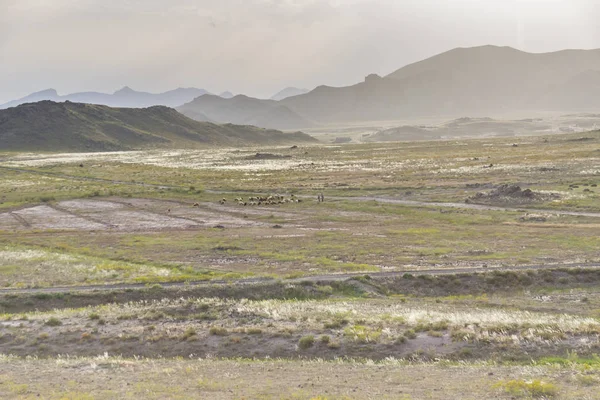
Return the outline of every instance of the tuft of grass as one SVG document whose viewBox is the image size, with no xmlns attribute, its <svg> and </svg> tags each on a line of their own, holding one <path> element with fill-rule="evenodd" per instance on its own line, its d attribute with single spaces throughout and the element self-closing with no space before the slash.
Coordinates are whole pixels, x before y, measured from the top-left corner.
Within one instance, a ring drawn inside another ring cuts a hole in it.
<svg viewBox="0 0 600 400">
<path fill-rule="evenodd" d="M 404 337 L 406 337 L 408 339 L 415 339 L 417 336 L 414 330 L 410 329 L 404 333 Z"/>
<path fill-rule="evenodd" d="M 187 328 L 182 337 L 183 340 L 188 340 L 193 337 L 197 334 L 195 330 L 191 327 L 190 327 L 188 328 Z"/>
<path fill-rule="evenodd" d="M 307 335 L 299 339 L 298 346 L 301 349 L 307 349 L 313 346 L 315 342 L 315 339 L 313 335 Z"/>
<path fill-rule="evenodd" d="M 45 323 L 45 325 L 50 326 L 58 326 L 62 325 L 62 321 L 55 317 L 50 317 Z"/>
<path fill-rule="evenodd" d="M 514 379 L 516 380 L 502 381 L 494 385 L 494 387 L 503 389 L 504 391 L 513 396 L 527 398 L 529 397 L 534 398 L 547 398 L 556 396 L 559 391 L 557 386 L 552 383 L 542 381 L 538 379 L 527 381 L 520 379 Z"/>
<path fill-rule="evenodd" d="M 219 336 L 225 336 L 228 334 L 228 330 L 225 328 L 223 327 L 213 326 L 209 329 L 209 333 L 212 335 Z"/>
</svg>

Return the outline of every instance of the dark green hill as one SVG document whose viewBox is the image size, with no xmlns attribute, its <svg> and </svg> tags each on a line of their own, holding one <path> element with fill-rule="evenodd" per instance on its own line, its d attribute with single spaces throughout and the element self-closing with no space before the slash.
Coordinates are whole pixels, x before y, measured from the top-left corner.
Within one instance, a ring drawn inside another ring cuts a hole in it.
<svg viewBox="0 0 600 400">
<path fill-rule="evenodd" d="M 251 126 L 221 125 L 193 120 L 168 107 L 158 106 L 140 109 L 122 108 L 112 108 L 105 106 L 66 102 L 62 103 L 47 101 L 35 102 L 0 111 L 0 151 L 109 151 L 154 148 L 196 148 L 221 146 L 275 145 L 279 144 L 316 142 L 314 138 L 303 133 L 285 134 L 276 130 L 269 130 Z"/>
</svg>

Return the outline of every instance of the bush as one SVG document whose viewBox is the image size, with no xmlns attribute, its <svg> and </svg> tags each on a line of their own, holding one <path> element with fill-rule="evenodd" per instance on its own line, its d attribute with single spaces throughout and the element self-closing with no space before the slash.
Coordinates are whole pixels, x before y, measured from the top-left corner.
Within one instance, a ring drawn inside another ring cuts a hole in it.
<svg viewBox="0 0 600 400">
<path fill-rule="evenodd" d="M 58 326 L 62 325 L 62 322 L 58 319 L 55 317 L 53 317 L 49 319 L 45 322 L 45 325 L 50 326 Z"/>
<path fill-rule="evenodd" d="M 509 380 L 511 381 L 501 382 L 495 385 L 495 387 L 503 388 L 506 392 L 514 396 L 523 397 L 544 398 L 553 397 L 558 393 L 558 389 L 556 385 L 538 380 L 527 381 L 521 380 Z"/>
<path fill-rule="evenodd" d="M 209 332 L 211 335 L 222 336 L 226 336 L 228 333 L 227 329 L 222 327 L 214 326 L 212 326 L 209 331 Z"/>
<path fill-rule="evenodd" d="M 408 329 L 404 334 L 405 337 L 409 339 L 415 339 L 417 336 L 414 330 Z"/>
<path fill-rule="evenodd" d="M 100 315 L 96 313 L 92 313 L 88 315 L 91 320 L 98 320 L 100 319 Z"/>
<path fill-rule="evenodd" d="M 330 336 L 326 335 L 323 335 L 320 337 L 320 341 L 325 344 L 331 343 L 330 342 L 331 339 Z"/>
<path fill-rule="evenodd" d="M 194 336 L 196 335 L 196 331 L 191 327 L 190 327 L 188 328 L 187 328 L 182 337 L 185 340 L 189 339 Z"/>
<path fill-rule="evenodd" d="M 346 319 L 335 319 L 337 320 L 332 320 L 334 321 L 324 323 L 324 328 L 327 329 L 338 329 L 347 324 L 348 324 L 349 321 Z"/>
<path fill-rule="evenodd" d="M 315 339 L 313 335 L 308 335 L 301 338 L 300 339 L 298 343 L 299 348 L 302 349 L 307 349 L 313 346 L 315 341 Z"/>
</svg>

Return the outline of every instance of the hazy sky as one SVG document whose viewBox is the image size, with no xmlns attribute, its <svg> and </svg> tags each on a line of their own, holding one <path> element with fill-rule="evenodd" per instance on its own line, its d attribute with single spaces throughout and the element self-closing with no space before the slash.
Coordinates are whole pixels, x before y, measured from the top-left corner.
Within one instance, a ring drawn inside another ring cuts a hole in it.
<svg viewBox="0 0 600 400">
<path fill-rule="evenodd" d="M 56 88 L 61 94 L 90 90 L 112 92 L 126 85 L 138 90 L 157 92 L 179 87 L 200 87 L 217 93 L 225 90 L 257 96 L 269 96 L 286 86 L 313 88 L 321 84 L 340 86 L 359 82 L 369 73 L 387 74 L 405 65 L 453 48 L 487 44 L 506 45 L 533 52 L 543 52 L 569 48 L 600 48 L 600 8 L 598 0 L 0 0 L 0 103 L 46 88 Z"/>
</svg>

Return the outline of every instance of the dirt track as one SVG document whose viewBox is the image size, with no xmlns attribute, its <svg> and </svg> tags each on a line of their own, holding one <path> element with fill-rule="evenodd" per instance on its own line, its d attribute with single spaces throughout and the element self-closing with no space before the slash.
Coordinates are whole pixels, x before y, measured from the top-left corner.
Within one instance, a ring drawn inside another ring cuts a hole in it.
<svg viewBox="0 0 600 400">
<path fill-rule="evenodd" d="M 309 282 L 322 283 L 343 281 L 367 275 L 372 278 L 387 278 L 400 277 L 406 274 L 418 275 L 448 275 L 478 273 L 494 271 L 517 271 L 558 268 L 600 268 L 600 263 L 577 263 L 575 264 L 545 265 L 511 266 L 503 267 L 463 268 L 409 270 L 392 272 L 360 273 L 353 273 L 318 275 L 282 280 L 281 283 L 294 283 Z M 82 292 L 91 291 L 106 291 L 148 288 L 148 284 L 112 284 L 110 285 L 68 286 L 59 287 L 10 289 L 0 289 L 0 295 L 19 293 L 27 293 L 31 294 L 42 293 Z M 273 281 L 273 279 L 257 277 L 234 280 L 220 280 L 185 282 L 175 282 L 155 283 L 162 287 L 167 288 L 188 287 L 192 286 L 225 285 L 235 284 L 240 285 L 250 285 Z"/>
</svg>

